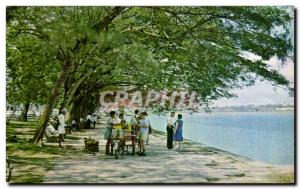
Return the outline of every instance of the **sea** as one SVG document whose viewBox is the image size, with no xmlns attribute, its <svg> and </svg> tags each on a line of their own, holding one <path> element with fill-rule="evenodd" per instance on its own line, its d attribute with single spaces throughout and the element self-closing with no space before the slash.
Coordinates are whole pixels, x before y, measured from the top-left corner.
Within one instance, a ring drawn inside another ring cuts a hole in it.
<svg viewBox="0 0 300 189">
<path fill-rule="evenodd" d="M 188 113 L 183 113 L 183 136 L 184 138 L 239 155 L 252 159 L 252 160 L 265 162 L 270 164 L 283 165 L 292 165 L 294 162 L 294 145 L 295 141 L 294 130 L 294 112 L 226 112 L 222 113 L 214 112 L 212 113 L 196 113 L 192 114 Z M 166 116 L 160 115 L 150 115 L 151 126 L 155 129 L 161 131 L 166 131 Z"/>
</svg>

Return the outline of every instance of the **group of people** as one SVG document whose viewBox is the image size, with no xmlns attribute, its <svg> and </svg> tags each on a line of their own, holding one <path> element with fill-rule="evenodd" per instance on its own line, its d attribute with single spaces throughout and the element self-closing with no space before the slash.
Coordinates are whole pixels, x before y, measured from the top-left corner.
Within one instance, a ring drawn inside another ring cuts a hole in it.
<svg viewBox="0 0 300 189">
<path fill-rule="evenodd" d="M 66 120 L 66 109 L 61 109 L 59 115 L 52 118 L 50 118 L 50 120 L 45 130 L 45 134 L 47 138 L 56 137 L 58 137 L 59 146 L 62 147 L 60 142 L 64 142 L 64 137 L 66 133 L 65 128 L 67 127 Z M 95 113 L 93 114 L 88 114 L 85 121 L 82 119 L 80 119 L 80 123 L 84 124 L 83 125 L 83 128 L 87 128 L 88 129 L 93 127 L 94 129 L 96 124 L 97 119 L 97 115 Z M 71 125 L 71 129 L 74 130 L 79 130 L 79 124 L 74 120 L 72 120 Z"/>
<path fill-rule="evenodd" d="M 150 121 L 147 112 L 140 112 L 136 109 L 134 114 L 131 118 L 129 122 L 125 118 L 123 113 L 119 113 L 118 116 L 116 111 L 111 111 L 109 114 L 110 117 L 107 121 L 106 129 L 104 135 L 104 139 L 107 140 L 105 154 L 109 155 L 113 153 L 112 147 L 110 153 L 110 147 L 112 143 L 112 133 L 114 125 L 122 125 L 122 129 L 130 125 L 131 130 L 131 134 L 136 135 L 137 137 L 138 150 L 137 154 L 141 156 L 146 156 L 146 144 L 149 144 L 149 135 L 152 131 Z M 178 114 L 177 119 L 175 116 L 175 112 L 171 112 L 171 113 L 167 120 L 167 128 L 166 126 L 167 134 L 167 148 L 172 149 L 178 142 L 178 149 L 181 149 L 181 143 L 183 140 L 183 136 L 182 131 L 183 127 L 182 114 Z M 57 131 L 54 127 L 56 122 L 54 119 L 50 119 L 50 121 L 45 131 L 46 137 L 50 137 L 54 136 L 58 137 L 59 146 L 62 147 L 60 142 L 64 142 L 65 130 L 66 125 L 65 122 L 66 110 L 63 109 L 58 116 L 58 126 Z M 93 113 L 94 116 L 88 115 L 86 119 L 88 124 L 93 124 L 95 129 L 96 117 Z M 78 128 L 78 125 L 73 119 L 72 124 L 72 128 Z"/>
<path fill-rule="evenodd" d="M 106 146 L 106 155 L 108 155 L 112 154 L 113 150 L 112 148 L 110 153 L 110 151 L 109 151 L 112 141 L 112 131 L 114 126 L 120 124 L 125 128 L 129 124 L 131 129 L 131 134 L 135 135 L 137 136 L 138 150 L 137 154 L 141 156 L 145 156 L 146 154 L 146 149 L 145 145 L 150 143 L 149 142 L 149 135 L 151 132 L 151 127 L 147 112 L 143 112 L 139 113 L 139 111 L 135 109 L 135 113 L 131 118 L 129 123 L 125 120 L 124 115 L 123 113 L 120 113 L 118 117 L 116 111 L 111 111 L 110 114 L 110 118 L 108 119 L 105 133 L 104 137 L 107 141 Z"/>
<path fill-rule="evenodd" d="M 181 143 L 183 140 L 183 131 L 182 133 L 183 127 L 182 114 L 178 114 L 177 119 L 175 116 L 175 112 L 171 112 L 171 113 L 167 120 L 167 128 L 166 126 L 167 134 L 167 147 L 168 149 L 172 149 L 174 147 L 177 142 L 178 144 L 178 148 L 180 151 L 181 147 Z"/>
<path fill-rule="evenodd" d="M 55 119 L 51 118 L 46 128 L 45 133 L 45 134 L 47 138 L 56 137 L 54 138 L 58 137 L 59 147 L 62 147 L 61 142 L 64 142 L 65 130 L 66 125 L 65 122 L 66 110 L 64 109 L 62 110 L 61 110 L 59 115 L 58 116 L 58 124 L 57 131 L 54 127 L 57 123 L 57 121 Z"/>
</svg>

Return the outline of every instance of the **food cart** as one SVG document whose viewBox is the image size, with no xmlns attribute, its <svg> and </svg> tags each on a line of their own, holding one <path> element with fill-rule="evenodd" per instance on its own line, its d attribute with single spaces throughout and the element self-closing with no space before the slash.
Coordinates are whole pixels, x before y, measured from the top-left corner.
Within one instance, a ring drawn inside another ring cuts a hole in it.
<svg viewBox="0 0 300 189">
<path fill-rule="evenodd" d="M 119 159 L 118 158 L 120 154 L 123 155 L 125 151 L 129 153 L 129 148 L 131 148 L 132 153 L 130 154 L 134 155 L 135 154 L 135 150 L 136 138 L 135 132 L 132 131 L 130 125 L 124 128 L 125 127 L 121 124 L 116 124 L 118 125 L 113 126 L 112 133 L 112 143 L 111 143 L 115 159 Z"/>
</svg>

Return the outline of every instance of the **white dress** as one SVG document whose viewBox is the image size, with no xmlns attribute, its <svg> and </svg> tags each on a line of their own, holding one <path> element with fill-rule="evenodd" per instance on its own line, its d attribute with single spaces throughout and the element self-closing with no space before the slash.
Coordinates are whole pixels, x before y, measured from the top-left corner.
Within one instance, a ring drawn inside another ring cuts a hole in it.
<svg viewBox="0 0 300 189">
<path fill-rule="evenodd" d="M 60 134 L 65 134 L 65 126 L 64 115 L 62 114 L 61 113 L 58 117 L 59 121 L 58 132 Z"/>
</svg>

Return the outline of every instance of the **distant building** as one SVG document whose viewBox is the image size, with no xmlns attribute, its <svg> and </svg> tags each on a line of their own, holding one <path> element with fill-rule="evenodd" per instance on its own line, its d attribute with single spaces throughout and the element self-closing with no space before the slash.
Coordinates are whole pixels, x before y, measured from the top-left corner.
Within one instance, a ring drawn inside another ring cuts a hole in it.
<svg viewBox="0 0 300 189">
<path fill-rule="evenodd" d="M 279 111 L 294 111 L 294 107 L 286 107 L 282 108 L 277 108 L 274 110 Z"/>
</svg>

